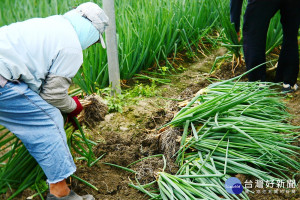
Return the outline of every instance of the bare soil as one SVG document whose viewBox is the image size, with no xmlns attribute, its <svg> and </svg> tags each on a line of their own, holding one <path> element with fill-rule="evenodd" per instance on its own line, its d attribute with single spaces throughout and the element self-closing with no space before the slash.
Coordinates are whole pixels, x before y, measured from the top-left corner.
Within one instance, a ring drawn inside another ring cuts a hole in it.
<svg viewBox="0 0 300 200">
<path fill-rule="evenodd" d="M 172 158 L 168 155 L 178 148 L 178 144 L 170 142 L 176 140 L 177 135 L 175 130 L 171 135 L 164 139 L 158 129 L 160 127 L 171 120 L 174 115 L 178 110 L 177 105 L 179 101 L 170 99 L 176 99 L 187 100 L 191 99 L 196 92 L 210 84 L 207 79 L 209 70 L 216 56 L 224 55 L 224 49 L 219 49 L 212 55 L 208 57 L 202 58 L 193 63 L 188 64 L 184 72 L 171 78 L 172 81 L 170 85 L 162 85 L 157 88 L 162 94 L 158 97 L 144 98 L 140 99 L 136 105 L 131 105 L 124 108 L 123 113 L 111 113 L 105 116 L 104 120 L 95 126 L 92 131 L 86 130 L 91 140 L 99 142 L 94 149 L 96 157 L 106 154 L 99 162 L 91 167 L 87 167 L 85 163 L 77 161 L 77 170 L 75 175 L 87 181 L 97 187 L 98 191 L 92 189 L 78 180 L 72 179 L 71 186 L 74 191 L 80 194 L 92 194 L 98 200 L 144 200 L 149 199 L 149 197 L 128 185 L 136 178 L 142 184 L 148 183 L 155 180 L 156 173 L 162 170 L 163 166 L 163 161 L 161 157 L 147 159 L 129 167 L 139 173 L 135 174 L 103 163 L 111 163 L 125 167 L 134 162 L 144 157 L 164 153 L 168 156 L 167 168 L 167 172 L 174 173 L 179 169 L 173 162 Z M 293 116 L 290 121 L 294 125 L 300 126 L 300 90 L 286 99 L 289 110 Z M 233 72 L 232 67 L 232 63 L 226 62 L 214 73 L 213 77 L 221 79 L 229 79 L 246 71 L 244 66 L 237 67 Z M 258 194 L 250 195 L 250 199 L 262 199 L 283 200 L 300 199 L 299 187 L 297 193 L 292 195 L 282 194 Z M 173 147 L 168 149 L 163 145 L 167 141 Z M 247 179 L 242 175 L 236 175 L 241 179 Z M 25 199 L 25 193 L 18 199 Z M 172 137 L 173 139 L 167 140 Z"/>
</svg>

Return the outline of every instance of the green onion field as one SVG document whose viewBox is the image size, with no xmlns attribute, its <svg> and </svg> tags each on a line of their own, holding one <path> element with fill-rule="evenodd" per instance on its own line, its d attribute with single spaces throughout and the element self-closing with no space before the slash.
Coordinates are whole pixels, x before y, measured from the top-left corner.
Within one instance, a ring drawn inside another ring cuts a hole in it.
<svg viewBox="0 0 300 200">
<path fill-rule="evenodd" d="M 267 69 L 267 82 L 248 82 L 242 43 L 238 38 L 229 16 L 229 0 L 115 0 L 118 51 L 122 93 L 112 97 L 109 85 L 108 67 L 106 50 L 97 44 L 84 51 L 84 62 L 74 79 L 69 93 L 83 100 L 92 95 L 100 96 L 103 103 L 93 110 L 91 105 L 77 121 L 79 129 L 75 130 L 71 124 L 65 124 L 68 141 L 78 171 L 67 181 L 72 189 L 79 194 L 92 194 L 96 199 L 119 200 L 186 200 L 248 199 L 293 200 L 300 199 L 299 181 L 300 177 L 300 91 L 285 96 L 280 91 L 281 83 L 272 83 L 281 46 L 282 32 L 279 12 L 271 19 L 266 47 Z M 48 188 L 45 175 L 18 138 L 5 128 L 0 126 L 0 199 L 46 199 Z M 0 26 L 35 17 L 43 17 L 62 14 L 85 1 L 81 0 L 0 0 Z M 226 185 L 232 177 L 238 178 L 243 188 L 239 194 L 228 192 Z M 102 6 L 102 0 L 95 0 L 94 2 Z M 105 111 L 100 107 L 105 103 Z"/>
</svg>

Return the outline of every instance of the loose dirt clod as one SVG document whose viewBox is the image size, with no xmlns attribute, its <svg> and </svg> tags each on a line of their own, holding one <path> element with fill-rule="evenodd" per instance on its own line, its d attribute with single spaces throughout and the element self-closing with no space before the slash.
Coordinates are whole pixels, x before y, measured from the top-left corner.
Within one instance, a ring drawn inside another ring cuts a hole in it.
<svg viewBox="0 0 300 200">
<path fill-rule="evenodd" d="M 85 123 L 85 124 L 91 128 L 93 128 L 96 126 L 97 122 L 103 121 L 105 119 L 105 115 L 106 115 L 108 111 L 108 107 L 98 95 L 89 95 L 91 96 L 87 96 L 84 100 L 80 100 L 81 103 L 83 107 L 83 110 L 78 117 L 79 122 Z"/>
<path fill-rule="evenodd" d="M 176 141 L 178 136 L 181 135 L 180 128 L 176 127 L 171 127 L 162 132 L 160 136 L 159 146 L 161 151 L 164 152 L 165 158 L 166 156 L 167 161 L 171 161 L 173 156 L 179 148 L 179 143 Z"/>
</svg>

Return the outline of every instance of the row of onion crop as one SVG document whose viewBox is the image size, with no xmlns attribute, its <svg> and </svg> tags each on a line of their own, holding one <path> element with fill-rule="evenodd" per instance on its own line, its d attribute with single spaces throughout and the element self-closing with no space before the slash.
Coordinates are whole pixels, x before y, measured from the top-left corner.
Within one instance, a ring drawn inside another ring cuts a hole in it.
<svg viewBox="0 0 300 200">
<path fill-rule="evenodd" d="M 220 42 L 231 52 L 237 57 L 241 54 L 241 44 L 238 40 L 234 29 L 230 22 L 229 15 L 229 0 L 221 1 L 199 0 L 186 1 L 178 0 L 141 0 L 137 1 L 133 0 L 115 0 L 118 45 L 121 79 L 128 79 L 143 69 L 151 68 L 153 64 L 165 59 L 168 65 L 167 57 L 172 53 L 175 53 L 184 49 L 190 53 L 193 51 L 192 46 L 196 46 L 200 42 L 201 38 L 206 37 L 210 29 L 217 30 L 221 33 L 221 37 L 215 42 Z M 82 0 L 61 1 L 55 0 L 26 0 L 16 1 L 4 0 L 0 2 L 0 26 L 34 17 L 46 17 L 50 15 L 61 14 L 81 3 L 86 2 Z M 86 92 L 91 93 L 100 87 L 104 87 L 108 85 L 108 76 L 106 51 L 98 44 L 84 51 L 84 64 L 77 76 L 75 82 Z M 267 48 L 267 52 L 269 52 L 278 45 L 282 37 L 282 32 L 280 29 L 279 16 L 277 15 L 271 22 L 270 28 L 268 33 Z M 94 2 L 102 6 L 102 1 L 96 0 Z"/>
<path fill-rule="evenodd" d="M 162 172 L 158 174 L 157 182 L 159 187 L 158 192 L 149 192 L 144 185 L 133 186 L 156 199 L 248 199 L 247 194 L 243 192 L 238 196 L 228 194 L 224 189 L 224 183 L 230 176 L 238 173 L 248 175 L 264 181 L 291 179 L 300 170 L 299 155 L 300 147 L 293 145 L 299 136 L 296 130 L 300 128 L 287 123 L 288 118 L 291 117 L 285 109 L 283 98 L 273 87 L 280 86 L 274 83 L 244 82 L 223 81 L 215 83 L 202 90 L 184 107 L 178 112 L 171 122 L 165 125 L 170 129 L 175 126 L 182 127 L 181 147 L 174 156 L 178 156 L 176 161 L 180 168 L 175 176 Z"/>
<path fill-rule="evenodd" d="M 153 66 L 154 63 L 158 64 L 161 60 L 165 60 L 168 65 L 167 57 L 173 52 L 175 53 L 184 49 L 189 52 L 192 52 L 192 46 L 197 43 L 207 32 L 215 22 L 218 16 L 214 6 L 209 0 L 193 1 L 171 0 L 172 1 L 162 0 L 140 0 L 138 1 L 130 0 L 124 1 L 116 1 L 116 12 L 117 32 L 121 79 L 128 79 L 143 69 L 147 69 Z M 84 66 L 80 72 L 86 76 L 77 76 L 76 82 L 86 91 L 90 92 L 94 91 L 97 87 L 102 87 L 107 85 L 108 79 L 106 57 L 102 60 L 98 60 L 99 54 L 106 54 L 102 49 L 98 50 L 96 56 L 94 53 L 96 47 L 86 51 L 86 56 L 93 59 L 85 59 Z M 96 61 L 99 68 L 94 67 Z"/>
</svg>

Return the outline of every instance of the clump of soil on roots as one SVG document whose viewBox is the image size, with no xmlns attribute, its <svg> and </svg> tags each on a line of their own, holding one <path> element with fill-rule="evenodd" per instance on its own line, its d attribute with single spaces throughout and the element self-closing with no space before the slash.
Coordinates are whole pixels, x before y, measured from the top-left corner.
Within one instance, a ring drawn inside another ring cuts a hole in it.
<svg viewBox="0 0 300 200">
<path fill-rule="evenodd" d="M 164 154 L 167 160 L 171 162 L 174 160 L 173 155 L 178 151 L 180 146 L 179 143 L 178 139 L 181 135 L 182 133 L 179 127 L 171 127 L 162 132 L 162 133 L 160 137 L 159 144 L 161 151 L 165 153 Z M 170 167 L 172 167 L 171 165 Z"/>
<path fill-rule="evenodd" d="M 108 111 L 108 106 L 106 105 L 101 97 L 97 95 L 91 95 L 86 97 L 84 98 L 86 99 L 82 100 L 83 110 L 78 117 L 78 120 L 82 123 L 86 124 L 88 127 L 93 128 L 95 127 L 97 123 L 104 120 L 106 115 Z"/>
</svg>

